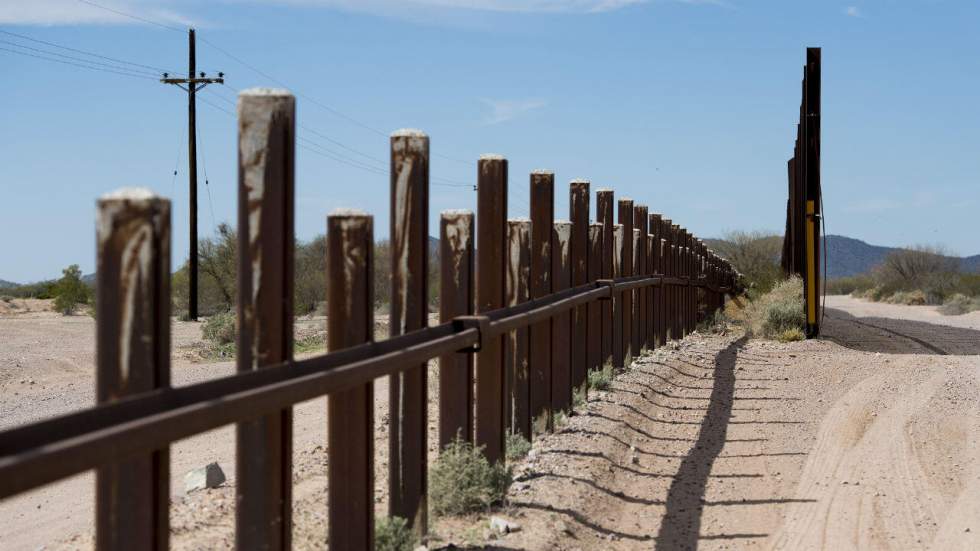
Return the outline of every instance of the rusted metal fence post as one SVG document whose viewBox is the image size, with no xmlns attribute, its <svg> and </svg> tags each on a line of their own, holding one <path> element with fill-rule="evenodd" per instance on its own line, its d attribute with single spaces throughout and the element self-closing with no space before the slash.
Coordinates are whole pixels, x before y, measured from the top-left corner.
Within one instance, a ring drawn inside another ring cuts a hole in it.
<svg viewBox="0 0 980 551">
<path fill-rule="evenodd" d="M 592 301 L 587 306 L 588 326 L 589 328 L 587 346 L 588 370 L 598 370 L 603 368 L 602 353 L 602 336 L 601 331 L 596 329 L 601 328 L 601 306 L 608 301 Z M 601 278 L 601 267 L 603 242 L 602 238 L 603 224 L 591 224 L 589 228 L 588 282 L 595 282 Z"/>
<path fill-rule="evenodd" d="M 647 348 L 652 351 L 655 347 L 655 326 L 654 322 L 655 318 L 654 295 L 656 287 L 648 287 L 646 305 L 647 310 L 646 325 L 647 330 L 645 340 Z M 647 230 L 646 243 L 646 274 L 653 277 L 656 273 L 655 264 L 655 250 L 653 233 L 654 231 L 650 216 L 648 213 L 646 223 Z"/>
<path fill-rule="evenodd" d="M 649 275 L 646 268 L 647 234 L 647 222 L 648 208 L 644 205 L 636 205 L 634 209 L 634 225 L 637 237 L 634 258 L 634 275 Z M 636 304 L 634 309 L 636 313 L 636 327 L 634 331 L 634 346 L 637 354 L 641 353 L 642 349 L 646 347 L 647 323 L 647 296 L 650 288 L 641 288 L 636 291 Z"/>
<path fill-rule="evenodd" d="M 614 192 L 610 189 L 599 189 L 596 193 L 596 220 L 603 226 L 602 239 L 602 247 L 601 270 L 600 274 L 603 279 L 609 279 L 613 277 L 613 258 Z M 601 324 L 602 341 L 601 358 L 603 364 L 611 364 L 613 357 L 612 349 L 613 317 L 613 300 L 601 302 Z"/>
<path fill-rule="evenodd" d="M 328 396 L 328 538 L 331 549 L 373 549 L 374 531 L 374 405 L 373 382 Z M 373 217 L 359 211 L 339 210 L 327 217 L 327 309 L 327 350 L 331 352 L 374 341 Z"/>
<path fill-rule="evenodd" d="M 513 433 L 519 434 L 529 441 L 532 437 L 531 428 L 530 399 L 528 355 L 528 328 L 523 327 L 507 333 L 505 340 L 505 356 L 508 406 L 505 411 L 507 428 Z M 508 224 L 508 243 L 506 291 L 506 306 L 513 306 L 526 302 L 529 296 L 530 242 L 531 222 L 527 219 L 509 219 Z"/>
<path fill-rule="evenodd" d="M 501 155 L 483 155 L 478 162 L 478 182 L 477 239 L 476 246 L 478 285 L 476 291 L 476 310 L 478 314 L 503 307 L 505 303 L 505 262 L 507 195 L 507 161 Z M 483 340 L 476 358 L 476 444 L 483 447 L 484 454 L 491 463 L 502 461 L 504 448 L 504 385 L 503 336 L 499 338 Z"/>
<path fill-rule="evenodd" d="M 650 245 L 650 254 L 651 274 L 664 275 L 661 260 L 661 215 L 657 213 L 649 214 Z M 664 286 L 661 284 L 651 289 L 652 301 L 652 326 L 651 330 L 652 336 L 651 346 L 656 349 L 664 344 L 661 335 L 662 316 L 661 308 Z"/>
<path fill-rule="evenodd" d="M 552 362 L 552 387 L 551 391 L 552 409 L 556 412 L 567 411 L 571 405 L 571 352 L 570 348 L 571 332 L 571 314 L 567 310 L 553 317 L 551 354 Z M 554 222 L 552 238 L 553 248 L 552 261 L 553 293 L 571 288 L 571 243 L 572 223 L 564 220 Z"/>
<path fill-rule="evenodd" d="M 530 298 L 535 299 L 544 297 L 552 293 L 552 237 L 554 217 L 554 174 L 549 171 L 538 170 L 531 173 L 530 178 L 531 233 L 530 270 Z M 552 427 L 551 397 L 552 385 L 552 328 L 554 318 L 533 325 L 530 329 L 529 359 L 530 375 L 530 406 L 533 423 L 533 432 L 540 433 Z"/>
<path fill-rule="evenodd" d="M 589 182 L 585 180 L 573 180 L 570 184 L 570 216 L 572 224 L 571 244 L 572 287 L 586 284 L 588 280 L 589 224 Z M 572 383 L 573 392 L 577 393 L 584 400 L 587 394 L 587 364 L 588 310 L 586 304 L 571 310 L 572 324 L 571 347 Z"/>
<path fill-rule="evenodd" d="M 626 277 L 633 275 L 633 242 L 634 238 L 633 225 L 634 217 L 633 200 L 628 198 L 618 200 L 618 223 L 623 226 L 623 246 L 622 253 L 621 276 Z M 621 294 L 623 318 L 622 326 L 623 352 L 623 364 L 616 367 L 625 367 L 631 365 L 635 352 L 632 347 L 633 303 L 633 291 L 629 290 Z"/>
<path fill-rule="evenodd" d="M 472 315 L 474 306 L 475 279 L 474 262 L 474 214 L 467 210 L 448 210 L 441 213 L 440 225 L 440 323 L 447 323 L 457 316 Z M 457 352 L 439 357 L 439 434 L 440 450 L 457 438 L 469 442 L 473 442 L 473 353 Z"/>
<path fill-rule="evenodd" d="M 97 209 L 97 245 L 96 398 L 100 404 L 170 385 L 170 201 L 141 189 L 123 189 L 100 198 Z M 143 549 L 163 551 L 169 547 L 169 448 L 166 447 L 101 467 L 96 471 L 96 549 L 103 550 Z"/>
<path fill-rule="evenodd" d="M 630 324 L 632 329 L 630 345 L 633 355 L 634 361 L 640 354 L 640 332 L 642 328 L 641 324 L 640 307 L 642 303 L 641 296 L 642 289 L 635 289 L 633 292 L 633 298 Z M 633 276 L 640 275 L 638 259 L 640 258 L 640 230 L 634 227 L 633 231 L 632 248 L 632 252 L 633 268 L 632 272 Z"/>
<path fill-rule="evenodd" d="M 613 293 L 612 301 L 613 305 L 612 344 L 612 365 L 616 368 L 624 368 L 625 360 L 625 355 L 623 335 L 624 315 L 624 308 L 623 293 Z M 613 229 L 613 270 L 612 277 L 617 278 L 622 277 L 623 273 L 624 239 L 624 229 L 622 224 L 614 224 Z"/>
<path fill-rule="evenodd" d="M 671 220 L 664 218 L 662 222 L 662 266 L 666 277 L 675 277 L 673 258 L 673 241 Z M 675 338 L 673 309 L 674 297 L 677 287 L 673 285 L 664 286 L 663 309 L 663 317 L 664 321 L 663 328 L 664 335 L 663 336 L 665 343 Z"/>
<path fill-rule="evenodd" d="M 293 95 L 283 90 L 253 89 L 239 94 L 238 277 L 238 318 L 237 371 L 245 372 L 279 364 L 293 359 L 293 320 L 295 101 Z M 289 549 L 291 545 L 292 467 L 292 412 L 288 409 L 237 425 L 236 454 L 236 545 L 238 549 Z"/>
<path fill-rule="evenodd" d="M 429 195 L 429 138 L 422 131 L 406 129 L 391 134 L 390 209 L 391 296 L 389 325 L 389 336 L 397 336 L 426 327 L 428 323 L 428 259 L 429 242 L 428 219 Z M 427 532 L 427 363 L 389 377 L 389 515 L 405 518 L 419 536 Z"/>
</svg>

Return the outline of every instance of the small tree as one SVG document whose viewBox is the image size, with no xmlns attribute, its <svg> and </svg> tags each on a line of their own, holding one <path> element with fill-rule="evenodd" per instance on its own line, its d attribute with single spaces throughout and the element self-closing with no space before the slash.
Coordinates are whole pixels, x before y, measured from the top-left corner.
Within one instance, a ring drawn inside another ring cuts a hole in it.
<svg viewBox="0 0 980 551">
<path fill-rule="evenodd" d="M 710 242 L 710 246 L 714 248 L 717 254 L 728 261 L 741 273 L 752 288 L 753 296 L 758 296 L 767 292 L 777 283 L 783 279 L 783 275 L 779 262 L 781 253 L 782 241 L 781 236 L 775 234 L 757 231 L 753 232 L 735 231 L 729 233 L 721 240 Z"/>
<path fill-rule="evenodd" d="M 82 273 L 78 265 L 74 264 L 63 270 L 63 276 L 58 282 L 55 288 L 55 296 L 54 305 L 56 310 L 64 315 L 70 315 L 75 312 L 78 304 L 88 302 L 89 295 L 89 291 L 85 284 L 81 280 Z"/>
<path fill-rule="evenodd" d="M 951 294 L 958 281 L 959 261 L 947 255 L 941 247 L 920 246 L 898 249 L 887 255 L 880 265 L 873 269 L 873 276 L 877 285 L 881 288 L 883 295 L 891 295 L 897 292 L 919 290 L 924 291 L 928 304 L 941 304 L 946 296 Z"/>
</svg>

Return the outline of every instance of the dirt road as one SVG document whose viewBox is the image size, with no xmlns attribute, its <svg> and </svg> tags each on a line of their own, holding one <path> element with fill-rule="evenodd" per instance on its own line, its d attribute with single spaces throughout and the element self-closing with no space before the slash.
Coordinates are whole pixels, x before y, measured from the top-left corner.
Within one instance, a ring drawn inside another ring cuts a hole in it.
<svg viewBox="0 0 980 551">
<path fill-rule="evenodd" d="M 561 432 L 539 441 L 515 484 L 506 516 L 524 528 L 493 543 L 508 549 L 980 549 L 980 356 L 980 332 L 970 328 L 979 318 L 943 318 L 923 310 L 903 312 L 902 307 L 874 305 L 842 297 L 830 297 L 825 340 L 787 344 L 768 343 L 731 337 L 693 337 L 674 350 L 664 350 L 643 358 L 589 403 L 586 414 L 574 417 Z M 924 316 L 932 321 L 953 320 L 960 328 L 923 323 Z M 458 527 L 451 538 L 467 540 Z"/>
<path fill-rule="evenodd" d="M 980 549 L 980 314 L 945 318 L 924 307 L 878 305 L 841 297 L 829 297 L 824 340 L 786 344 L 751 341 L 735 336 L 696 336 L 641 358 L 604 392 L 594 392 L 582 414 L 569 417 L 559 432 L 537 440 L 529 458 L 518 465 L 507 508 L 495 513 L 521 524 L 521 531 L 497 538 L 487 534 L 487 515 L 436 521 L 430 549 L 450 545 L 512 549 Z M 0 318 L 0 426 L 7 427 L 92 404 L 92 321 L 38 313 Z M 233 432 L 229 427 L 177 443 L 172 451 L 174 548 L 225 548 L 231 544 L 234 485 Z M 90 548 L 92 477 L 85 475 L 0 503 L 0 549 Z M 295 456 L 296 548 L 317 548 L 324 539 L 325 407 L 322 399 L 297 406 Z M 185 496 L 179 487 L 183 472 L 218 459 L 231 477 L 227 487 Z M 173 369 L 177 385 L 232 372 L 231 362 L 201 364 L 178 358 Z M 376 389 L 376 450 L 385 453 L 385 389 Z M 174 330 L 176 349 L 199 338 L 197 325 L 177 323 Z M 382 456 L 376 468 L 378 512 L 384 511 L 385 470 Z"/>
</svg>

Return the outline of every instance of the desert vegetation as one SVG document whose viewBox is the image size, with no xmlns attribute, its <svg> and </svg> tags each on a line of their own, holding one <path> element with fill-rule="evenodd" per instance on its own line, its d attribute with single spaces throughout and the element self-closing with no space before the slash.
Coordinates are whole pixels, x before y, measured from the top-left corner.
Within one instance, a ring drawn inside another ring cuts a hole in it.
<svg viewBox="0 0 980 551">
<path fill-rule="evenodd" d="M 783 237 L 774 233 L 737 231 L 728 233 L 723 240 L 714 241 L 709 244 L 717 253 L 730 262 L 745 278 L 746 295 L 728 302 L 724 311 L 716 313 L 714 317 L 701 324 L 700 331 L 724 333 L 733 325 L 752 337 L 779 340 L 784 342 L 802 340 L 805 318 L 802 280 L 796 276 L 786 278 L 779 263 Z"/>
<path fill-rule="evenodd" d="M 202 315 L 209 316 L 229 311 L 234 307 L 237 290 L 236 274 L 237 262 L 237 236 L 235 230 L 227 224 L 220 224 L 214 237 L 206 238 L 199 243 L 199 310 Z M 324 235 L 319 235 L 308 241 L 296 241 L 294 255 L 294 311 L 297 316 L 324 312 L 327 287 L 326 277 L 327 263 L 326 239 Z M 390 248 L 387 241 L 381 241 L 375 244 L 374 259 L 374 293 L 376 307 L 383 308 L 390 300 Z M 173 312 L 179 316 L 186 316 L 188 289 L 188 266 L 185 262 L 173 275 Z M 431 304 L 438 304 L 439 278 L 438 247 L 429 247 L 429 296 Z"/>
<path fill-rule="evenodd" d="M 481 448 L 458 438 L 443 450 L 429 472 L 429 497 L 431 510 L 438 515 L 459 515 L 483 511 L 503 500 L 512 481 L 511 469 L 501 463 L 490 464 L 483 454 Z"/>
<path fill-rule="evenodd" d="M 943 248 L 931 246 L 914 246 L 892 252 L 877 266 L 867 274 L 833 279 L 827 282 L 826 293 L 848 295 L 877 302 L 910 305 L 936 305 L 943 314 L 957 315 L 980 309 L 980 274 L 966 273 L 961 272 L 958 259 L 949 256 Z"/>
</svg>

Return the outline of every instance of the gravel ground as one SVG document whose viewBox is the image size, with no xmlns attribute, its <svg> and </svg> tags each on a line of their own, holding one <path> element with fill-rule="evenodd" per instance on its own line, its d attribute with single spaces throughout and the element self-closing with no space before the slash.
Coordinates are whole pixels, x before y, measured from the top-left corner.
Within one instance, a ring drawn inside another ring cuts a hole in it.
<svg viewBox="0 0 980 551">
<path fill-rule="evenodd" d="M 829 297 L 824 340 L 783 344 L 746 340 L 736 335 L 695 336 L 639 358 L 631 368 L 618 375 L 608 391 L 593 392 L 582 413 L 569 417 L 558 432 L 537 439 L 529 458 L 515 465 L 517 478 L 505 507 L 492 513 L 521 525 L 518 532 L 496 537 L 486 529 L 491 513 L 435 520 L 430 548 L 567 549 L 866 549 L 980 549 L 980 363 L 977 319 L 929 314 L 928 308 L 873 304 L 844 297 Z M 92 404 L 92 319 L 33 312 L 0 317 L 0 427 L 9 427 Z M 231 544 L 234 500 L 233 434 L 229 427 L 177 443 L 173 448 L 173 546 L 178 549 L 228 548 Z M 84 475 L 0 503 L 0 549 L 90 548 L 91 544 L 92 476 Z M 294 547 L 322 549 L 325 538 L 325 399 L 296 406 Z M 199 325 L 175 322 L 175 382 L 180 385 L 232 372 L 232 363 L 196 363 L 180 356 L 199 339 Z M 385 510 L 386 381 L 376 382 L 376 510 Z M 185 495 L 180 487 L 184 471 L 217 459 L 230 477 L 225 487 Z M 430 458 L 434 456 L 436 412 L 430 409 Z M 434 368 L 430 365 L 430 395 L 436 397 Z M 303 322 L 323 327 L 322 319 Z"/>
</svg>

